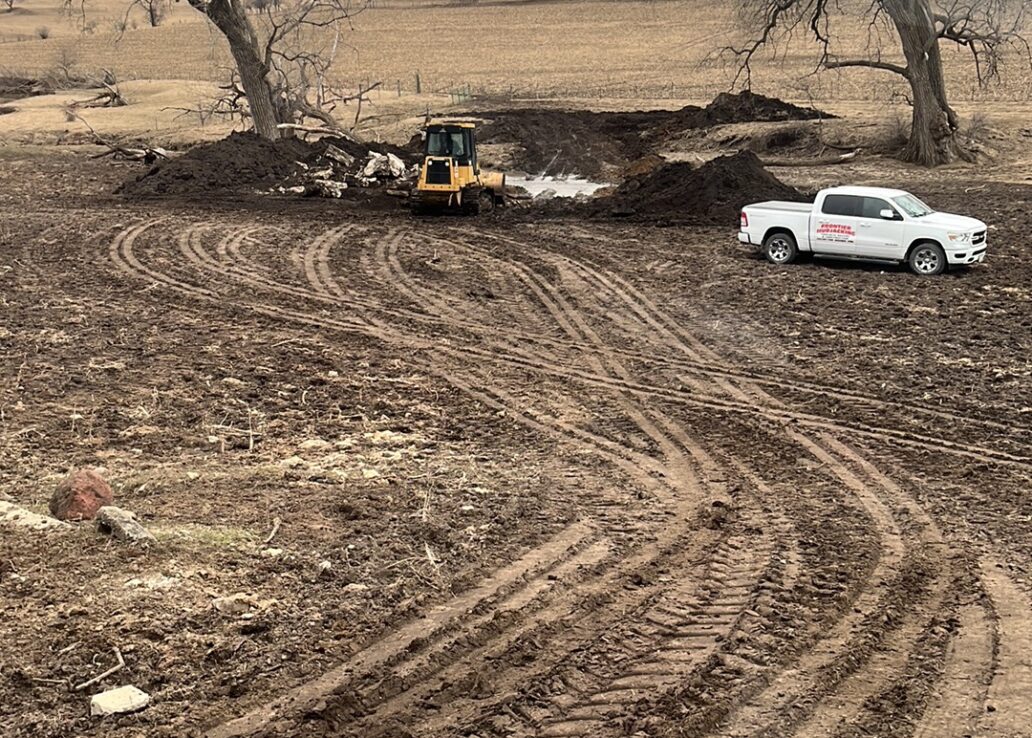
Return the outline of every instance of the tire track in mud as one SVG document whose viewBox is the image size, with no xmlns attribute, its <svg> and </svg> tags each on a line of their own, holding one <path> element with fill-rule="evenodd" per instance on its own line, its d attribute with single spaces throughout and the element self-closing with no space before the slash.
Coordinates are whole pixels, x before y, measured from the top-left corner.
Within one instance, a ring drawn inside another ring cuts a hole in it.
<svg viewBox="0 0 1032 738">
<path fill-rule="evenodd" d="M 764 403 L 730 401 L 714 396 L 676 389 L 659 388 L 638 383 L 628 383 L 629 388 L 645 397 L 650 393 L 675 401 L 737 413 L 765 413 L 774 420 L 787 419 L 818 429 L 842 430 L 861 434 L 875 440 L 890 441 L 929 451 L 941 451 L 990 463 L 1013 464 L 1032 467 L 1032 458 L 916 433 L 840 420 L 830 420 L 824 416 L 785 410 L 782 402 L 761 391 L 756 385 L 763 382 L 749 375 L 717 371 L 716 375 L 726 380 L 737 379 L 740 386 L 750 388 L 753 396 L 761 396 Z M 522 350 L 508 355 L 465 347 L 479 358 L 491 361 L 508 361 L 514 359 L 530 368 L 576 375 L 587 381 L 603 385 L 613 384 L 612 379 L 589 373 L 566 370 L 560 366 L 543 361 L 533 352 Z M 316 293 L 316 299 L 370 309 L 378 312 L 405 318 L 442 319 L 441 315 L 387 309 L 373 301 L 344 296 L 343 292 L 334 293 Z M 305 297 L 314 297 L 309 291 L 277 283 L 264 277 L 258 277 L 272 289 Z M 484 331 L 484 325 L 453 318 L 443 320 L 446 324 L 466 329 Z M 610 356 L 621 352 L 599 347 L 594 351 L 587 351 L 588 355 Z M 840 399 L 847 396 L 839 392 L 824 392 Z M 584 348 L 584 344 L 574 341 L 565 344 Z M 934 412 L 935 415 L 959 419 L 946 413 Z M 504 344 L 504 348 L 513 351 L 513 344 Z M 530 340 L 540 340 L 540 336 L 526 336 Z M 645 300 L 647 308 L 656 309 L 649 301 Z M 741 390 L 736 388 L 732 394 L 741 396 Z M 420 297 L 414 295 L 414 302 L 421 303 Z M 438 240 L 448 244 L 459 245 L 453 242 Z M 668 315 L 663 321 L 672 322 Z M 637 359 L 639 354 L 629 353 Z M 255 280 L 252 273 L 248 279 Z"/>
<path fill-rule="evenodd" d="M 839 420 L 830 420 L 822 416 L 783 409 L 783 403 L 749 381 L 744 380 L 729 392 L 734 396 L 741 396 L 744 389 L 748 394 L 748 402 L 737 402 L 710 395 L 700 397 L 690 392 L 634 385 L 639 392 L 734 412 L 761 414 L 773 420 L 790 420 L 820 430 L 833 430 L 857 433 L 882 441 L 891 441 L 932 451 L 944 452 L 984 461 L 1032 466 L 1032 459 L 989 449 L 910 432 Z M 666 330 L 680 335 L 688 342 L 699 346 L 699 340 L 676 325 L 676 321 L 638 291 L 620 278 L 610 274 L 611 280 L 599 274 L 599 284 L 611 286 L 616 279 L 624 282 L 625 289 L 615 293 L 621 300 L 638 305 L 638 312 L 648 317 L 642 319 L 642 328 L 645 333 L 653 332 L 656 326 L 673 326 Z M 520 246 L 525 251 L 541 250 L 536 247 L 509 238 L 477 231 L 477 235 Z M 664 345 L 668 349 L 688 351 L 695 355 L 695 349 L 689 349 L 684 342 L 675 340 Z M 494 259 L 498 257 L 480 252 L 484 256 Z M 571 257 L 563 256 L 563 261 L 572 262 Z M 467 243 L 466 248 L 475 248 Z M 607 350 L 599 345 L 601 351 Z"/>
<path fill-rule="evenodd" d="M 538 283 L 536 286 L 539 296 L 551 313 L 567 332 L 577 336 L 576 331 L 579 326 L 575 326 L 578 317 L 571 312 L 568 306 L 562 304 L 560 295 L 558 301 L 550 299 L 545 293 L 549 290 L 548 284 Z M 635 419 L 638 424 L 659 443 L 664 446 L 668 455 L 675 455 L 680 452 L 671 442 L 668 438 L 659 432 L 654 425 L 644 420 L 644 416 L 639 411 Z M 310 280 L 320 292 L 331 292 L 330 282 L 325 274 L 319 275 L 316 270 L 309 268 L 307 272 Z M 381 244 L 381 261 L 390 261 L 384 258 L 384 248 Z M 505 406 L 511 408 L 513 403 L 509 402 Z M 695 454 L 701 454 L 700 450 L 694 449 Z M 684 474 L 684 470 L 678 470 L 680 474 Z M 376 712 L 379 717 L 381 712 Z"/>
<path fill-rule="evenodd" d="M 839 685 L 834 701 L 826 700 L 817 711 L 811 713 L 800 731 L 801 735 L 824 735 L 841 722 L 869 697 L 885 686 L 906 660 L 908 652 L 907 646 L 919 637 L 925 624 L 921 618 L 909 618 L 900 628 L 891 634 L 889 643 L 881 644 L 883 649 L 867 662 L 860 671 Z M 887 491 L 897 496 L 901 491 L 872 465 L 843 444 L 832 438 L 823 438 L 825 448 L 808 439 L 793 433 L 794 440 L 808 449 L 812 454 L 832 468 L 835 474 L 854 491 L 872 514 L 881 513 L 876 517 L 890 534 L 893 544 L 884 550 L 896 556 L 882 558 L 878 565 L 898 566 L 902 560 L 902 538 L 888 511 L 880 507 L 876 497 L 868 496 L 864 484 L 826 452 L 826 448 L 834 448 L 859 466 Z M 926 612 L 935 612 L 941 602 L 946 584 L 945 572 L 940 572 L 932 582 L 933 596 Z M 639 312 L 648 327 L 659 327 L 663 323 L 649 315 L 649 310 L 664 316 L 647 298 L 639 295 L 640 303 L 644 309 Z M 611 282 L 600 277 L 596 282 L 602 287 L 607 287 L 625 301 L 634 302 L 635 297 L 614 289 Z M 668 341 L 668 346 L 688 351 L 684 343 L 678 340 Z M 767 399 L 765 394 L 753 388 L 749 388 L 757 399 Z M 933 537 L 935 543 L 942 543 L 937 533 Z M 916 508 L 916 504 L 910 502 L 910 508 Z M 569 257 L 561 257 L 566 261 L 570 261 Z"/>
<path fill-rule="evenodd" d="M 625 650 L 617 660 L 637 662 L 627 673 L 604 682 L 597 682 L 592 692 L 580 683 L 581 698 L 565 705 L 566 713 L 546 724 L 544 735 L 578 735 L 585 731 L 596 732 L 612 718 L 612 713 L 636 701 L 640 691 L 654 692 L 675 684 L 698 663 L 698 655 L 690 651 L 712 649 L 718 640 L 736 621 L 748 603 L 747 599 L 736 600 L 733 596 L 747 594 L 758 582 L 757 560 L 763 561 L 764 546 L 759 546 L 726 570 L 737 576 L 727 590 L 723 601 L 701 604 L 685 599 L 699 587 L 695 581 L 683 579 L 664 594 L 660 602 L 663 609 L 658 615 L 650 611 L 636 621 L 643 624 L 621 643 Z M 654 408 L 638 409 L 624 398 L 619 401 L 621 409 L 629 414 L 638 426 L 658 444 L 669 464 L 684 464 L 683 452 L 688 451 L 709 479 L 721 474 L 711 457 L 697 446 L 671 418 Z M 572 339 L 601 347 L 605 344 L 599 335 L 557 289 L 539 274 L 521 265 L 499 261 L 507 269 L 531 291 Z M 631 374 L 613 357 L 605 361 L 596 359 L 592 362 L 596 371 L 629 379 Z M 651 659 L 633 659 L 632 655 L 650 651 Z M 724 580 L 715 574 L 711 587 Z M 740 552 L 742 545 L 724 544 Z M 723 627 L 715 633 L 699 632 L 719 627 Z"/>
<path fill-rule="evenodd" d="M 187 240 L 187 246 L 183 252 L 199 266 L 214 271 L 220 271 L 224 274 L 233 275 L 225 270 L 218 269 L 218 265 L 210 258 L 200 253 L 196 244 L 191 244 Z M 261 281 L 249 276 L 244 279 L 245 281 L 256 286 L 260 286 Z M 291 292 L 286 290 L 276 290 L 284 293 L 291 294 Z M 276 311 L 270 311 L 267 307 L 265 312 L 278 312 Z"/>
<path fill-rule="evenodd" d="M 575 341 L 525 332 L 514 326 L 507 326 L 506 333 L 524 343 L 541 344 L 549 348 L 568 349 L 582 354 L 617 355 L 659 367 L 678 367 L 693 373 L 688 383 L 697 387 L 697 376 L 714 378 L 726 385 L 736 382 L 775 389 L 791 389 L 813 395 L 856 402 L 876 408 L 893 409 L 904 408 L 911 412 L 954 422 L 1014 432 L 1013 426 L 985 419 L 961 416 L 941 410 L 911 403 L 889 402 L 843 388 L 803 381 L 798 379 L 772 380 L 750 371 L 728 365 L 719 360 L 710 352 L 693 360 L 681 361 L 619 347 L 596 349 Z M 361 305 L 374 308 L 386 314 L 430 323 L 439 322 L 452 327 L 484 332 L 484 325 L 463 318 L 453 312 L 446 317 L 432 310 L 424 312 L 390 309 L 364 300 Z M 432 236 L 427 240 L 447 246 L 461 245 L 454 241 Z M 513 244 L 526 245 L 513 239 L 485 233 L 491 238 Z M 768 395 L 767 402 L 776 406 L 784 406 L 780 401 Z M 622 278 L 612 275 L 630 290 L 637 290 Z M 946 441 L 960 451 L 965 444 Z M 389 276 L 381 280 L 381 285 L 391 285 Z M 654 310 L 655 305 L 635 291 Z M 929 437 L 929 443 L 934 445 L 939 439 Z M 662 318 L 667 323 L 673 322 L 668 315 Z M 674 348 L 683 349 L 683 344 L 675 344 Z M 675 324 L 671 330 L 681 330 Z M 344 293 L 338 293 L 337 297 L 344 298 Z M 668 333 L 672 328 L 662 328 Z M 925 440 L 916 435 L 915 440 Z M 625 296 L 620 299 L 633 299 Z"/>
<path fill-rule="evenodd" d="M 536 279 L 523 268 L 517 266 L 513 267 L 525 280 L 541 301 L 550 304 L 550 308 L 557 313 L 556 318 L 573 337 L 578 337 L 577 329 L 583 332 L 580 337 L 600 343 L 598 336 L 572 311 L 561 295 L 551 295 L 547 296 L 541 291 L 547 291 L 548 286 L 540 276 Z M 555 723 L 555 735 L 569 735 L 578 734 L 586 726 L 577 726 L 578 720 L 565 720 Z M 590 705 L 586 708 L 588 716 L 593 718 L 599 714 L 592 711 Z M 600 726 L 594 722 L 590 721 L 586 729 L 595 730 Z M 626 378 L 629 374 L 618 368 L 617 373 Z M 550 302 L 549 297 L 554 297 L 556 301 Z M 576 322 L 576 329 L 572 326 Z"/>
<path fill-rule="evenodd" d="M 420 646 L 423 653 L 448 647 L 465 633 L 457 629 L 483 627 L 486 611 L 493 605 L 501 606 L 535 597 L 550 587 L 555 580 L 579 566 L 590 563 L 605 555 L 606 544 L 601 541 L 592 542 L 592 526 L 579 522 L 568 527 L 548 541 L 510 564 L 497 570 L 472 589 L 453 599 L 431 609 L 429 613 L 394 630 L 359 651 L 340 666 L 243 716 L 207 731 L 208 738 L 227 738 L 252 734 L 266 729 L 291 712 L 308 709 L 326 696 L 354 680 L 370 674 Z"/>
<path fill-rule="evenodd" d="M 645 587 L 628 596 L 626 579 L 638 568 L 661 564 L 699 567 L 718 574 L 728 550 L 741 551 L 743 538 L 714 538 L 710 548 L 684 538 L 692 527 L 677 523 L 659 528 L 653 541 L 622 562 L 606 564 L 611 545 L 600 538 L 567 559 L 582 563 L 563 574 L 578 587 L 531 584 L 512 595 L 513 610 L 494 600 L 484 605 L 513 619 L 496 634 L 484 620 L 476 620 L 476 634 L 461 645 L 445 636 L 410 658 L 372 670 L 349 692 L 355 674 L 338 675 L 333 688 L 348 695 L 329 710 L 337 720 L 359 718 L 370 731 L 383 719 L 424 719 L 424 701 L 449 694 L 447 685 L 475 683 L 480 663 L 511 663 L 495 684 L 494 698 L 438 706 L 431 724 L 442 730 L 506 707 L 530 730 L 551 735 L 596 735 L 615 718 L 628 713 L 633 703 L 613 699 L 615 683 L 621 699 L 635 694 L 636 684 L 649 696 L 672 688 L 706 665 L 696 655 L 713 653 L 712 642 L 693 642 L 683 629 L 697 624 L 707 604 L 717 600 L 731 611 L 714 618 L 713 627 L 732 629 L 756 592 L 760 564 L 786 548 L 784 531 L 770 538 L 757 557 L 741 557 L 741 589 L 717 599 L 701 597 L 703 578 Z M 882 554 L 855 598 L 853 610 L 817 636 L 816 647 L 803 653 L 793 672 L 780 672 L 770 685 L 730 715 L 728 735 L 782 735 L 786 729 L 813 736 L 849 726 L 863 717 L 863 703 L 890 688 L 950 581 L 943 555 L 927 552 L 934 542 L 922 512 L 885 473 L 832 436 L 809 437 L 790 430 L 780 432 L 824 466 L 866 510 L 880 536 Z M 544 412 L 492 384 L 498 379 L 466 368 L 464 380 L 427 364 L 423 367 L 483 402 L 513 415 L 520 423 L 601 455 L 684 517 L 702 501 L 723 495 L 720 466 L 659 406 L 640 407 L 635 400 L 678 400 L 638 382 L 584 316 L 544 276 L 523 264 L 511 264 L 511 272 L 575 344 L 587 344 L 591 372 L 569 372 L 555 356 L 517 364 L 531 371 L 544 371 L 558 380 L 590 381 L 611 393 L 621 413 L 662 451 L 662 461 Z M 199 271 L 284 296 L 340 305 L 348 299 L 329 268 L 329 248 L 343 233 L 328 231 L 304 252 L 303 269 L 311 289 L 290 287 L 240 266 L 240 247 L 250 234 L 220 240 L 214 259 L 201 242 L 201 227 L 181 239 L 181 251 Z M 631 612 L 640 623 L 656 613 L 655 631 L 637 634 L 619 661 L 638 673 L 608 673 L 570 681 L 563 699 L 552 699 L 547 716 L 531 713 L 517 697 L 522 686 L 546 674 L 561 675 L 571 653 L 616 653 L 599 635 L 621 632 L 621 617 Z M 333 330 L 359 331 L 394 344 L 461 361 L 479 354 L 401 333 L 377 317 L 358 312 L 350 321 L 333 320 L 277 306 L 235 303 L 265 315 Z M 112 244 L 112 259 L 123 269 L 197 298 L 226 300 L 207 287 L 197 287 L 144 266 L 133 253 L 133 242 L 157 222 L 127 228 Z M 918 603 L 917 611 L 885 627 L 875 616 L 884 603 Z M 525 665 L 519 656 L 529 639 L 548 636 L 556 651 Z M 757 404 L 767 401 L 762 389 L 739 378 L 735 390 Z M 1019 655 L 1011 655 L 1007 667 L 1019 685 L 1026 685 L 1028 668 Z M 403 271 L 396 250 L 400 241 L 393 238 L 383 252 L 396 280 Z M 646 301 L 630 312 L 647 325 L 663 312 Z M 797 413 L 750 407 L 751 415 L 781 422 Z M 1012 611 L 1020 609 L 1015 592 L 999 584 L 996 597 Z M 693 406 L 725 410 L 739 403 L 714 397 Z M 930 590 L 920 597 L 908 590 L 912 569 Z M 1010 706 L 1016 698 L 1000 681 L 992 697 Z M 956 700 L 971 702 L 962 677 L 956 677 Z M 1027 636 L 1013 617 L 1007 621 L 1015 643 Z M 697 352 L 687 339 L 670 340 L 668 348 Z M 407 676 L 384 687 L 387 667 Z M 907 511 L 905 531 L 887 502 Z M 211 735 L 245 735 L 271 723 L 248 723 L 246 731 Z M 842 432 L 841 425 L 810 423 L 806 427 Z M 557 619 L 571 627 L 558 634 L 548 629 Z M 416 290 L 416 302 L 440 299 Z M 1016 723 L 988 724 L 994 730 L 1010 730 Z M 919 519 L 921 531 L 910 531 L 910 518 Z M 716 492 L 702 493 L 699 477 Z M 718 356 L 695 353 L 700 359 L 720 361 Z M 384 314 L 374 301 L 369 313 Z"/>
<path fill-rule="evenodd" d="M 1032 693 L 1032 612 L 1028 594 L 1020 590 L 998 563 L 986 559 L 981 562 L 981 581 L 991 602 L 996 637 L 993 670 L 986 697 L 985 707 L 974 734 L 980 738 L 1026 738 L 1032 729 L 1032 703 L 1028 698 Z"/>
<path fill-rule="evenodd" d="M 710 349 L 657 306 L 655 302 L 619 275 L 604 269 L 583 258 L 577 260 L 565 254 L 546 252 L 551 260 L 563 262 L 587 276 L 603 289 L 607 289 L 619 300 L 636 307 L 631 309 L 642 318 L 643 336 L 661 335 L 668 339 L 661 345 L 684 353 L 691 361 L 685 365 L 675 360 L 655 360 L 656 365 L 679 366 L 722 380 L 737 381 L 755 386 L 754 391 L 762 387 L 774 389 L 790 389 L 815 395 L 857 402 L 879 408 L 890 409 L 904 408 L 911 412 L 926 415 L 962 424 L 972 424 L 1014 433 L 1014 426 L 981 418 L 973 418 L 914 403 L 883 401 L 866 394 L 828 385 L 796 379 L 772 380 L 732 365 Z M 544 250 L 513 238 L 478 230 L 481 237 L 509 244 L 522 250 L 532 249 L 540 252 Z M 784 406 L 777 398 L 764 394 L 765 401 L 776 406 Z M 569 240 L 569 234 L 563 234 L 562 239 Z"/>
</svg>

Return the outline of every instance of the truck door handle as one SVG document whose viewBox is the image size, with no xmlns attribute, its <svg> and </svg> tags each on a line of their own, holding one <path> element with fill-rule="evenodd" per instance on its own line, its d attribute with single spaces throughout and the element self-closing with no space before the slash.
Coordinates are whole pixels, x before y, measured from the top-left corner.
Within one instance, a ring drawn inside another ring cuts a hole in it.
<svg viewBox="0 0 1032 738">
<path fill-rule="evenodd" d="M 869 223 L 861 223 L 860 226 L 862 228 L 870 228 L 873 226 Z"/>
</svg>

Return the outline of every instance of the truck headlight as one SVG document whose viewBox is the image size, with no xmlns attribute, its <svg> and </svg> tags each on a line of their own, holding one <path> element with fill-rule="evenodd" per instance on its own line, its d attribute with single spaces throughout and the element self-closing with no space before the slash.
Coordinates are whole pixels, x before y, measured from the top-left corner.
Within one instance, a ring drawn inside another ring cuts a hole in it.
<svg viewBox="0 0 1032 738">
<path fill-rule="evenodd" d="M 952 242 L 961 244 L 970 242 L 971 237 L 971 233 L 948 233 L 947 235 L 948 239 Z"/>
</svg>

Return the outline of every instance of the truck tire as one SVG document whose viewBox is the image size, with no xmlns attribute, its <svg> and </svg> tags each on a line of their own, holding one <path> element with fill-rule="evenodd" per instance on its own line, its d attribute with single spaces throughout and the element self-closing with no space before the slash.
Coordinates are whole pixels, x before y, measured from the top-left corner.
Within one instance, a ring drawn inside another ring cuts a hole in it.
<svg viewBox="0 0 1032 738">
<path fill-rule="evenodd" d="M 762 248 L 764 257 L 770 262 L 776 265 L 786 265 L 792 263 L 798 257 L 798 248 L 795 239 L 791 234 L 783 232 L 776 232 L 767 237 Z"/>
<path fill-rule="evenodd" d="M 908 265 L 912 272 L 920 276 L 933 276 L 941 274 L 947 268 L 947 261 L 945 253 L 941 246 L 933 242 L 923 242 L 918 244 L 912 249 L 908 258 Z"/>
</svg>

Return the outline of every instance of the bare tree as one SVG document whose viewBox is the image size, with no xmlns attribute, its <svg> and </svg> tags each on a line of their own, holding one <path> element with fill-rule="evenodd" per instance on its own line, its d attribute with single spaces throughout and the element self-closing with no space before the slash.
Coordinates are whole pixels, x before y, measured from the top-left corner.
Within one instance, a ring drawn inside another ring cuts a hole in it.
<svg viewBox="0 0 1032 738">
<path fill-rule="evenodd" d="M 3 0 L 3 4 L 7 7 L 7 12 L 14 12 L 14 6 L 17 0 Z"/>
<path fill-rule="evenodd" d="M 206 17 L 226 39 L 235 65 L 240 87 L 247 99 L 250 117 L 255 131 L 265 138 L 276 139 L 290 132 L 289 126 L 309 117 L 316 117 L 329 127 L 342 128 L 331 115 L 333 94 L 329 94 L 326 78 L 340 44 L 341 36 L 356 11 L 349 0 L 269 0 L 250 4 L 256 12 L 254 24 L 246 0 L 186 0 L 192 7 Z M 85 22 L 87 0 L 64 0 L 66 10 L 78 8 Z M 152 0 L 132 0 L 133 5 L 146 3 Z"/>
<path fill-rule="evenodd" d="M 948 99 L 941 47 L 949 42 L 968 49 L 980 85 L 999 80 L 1000 65 L 1007 51 L 1016 49 L 1032 69 L 1032 52 L 1024 34 L 1032 0 L 869 0 L 857 5 L 841 3 L 837 0 L 742 0 L 743 18 L 751 18 L 755 33 L 745 45 L 727 48 L 738 65 L 737 85 L 744 77 L 748 85 L 753 58 L 764 47 L 789 38 L 802 28 L 819 44 L 818 69 L 868 68 L 897 75 L 909 83 L 912 112 L 911 130 L 902 155 L 905 160 L 933 167 L 967 155 L 958 138 L 959 120 Z M 870 43 L 865 53 L 855 58 L 836 55 L 836 26 L 850 9 L 868 21 Z M 898 39 L 900 52 L 890 55 L 882 42 L 884 30 Z"/>
<path fill-rule="evenodd" d="M 165 18 L 168 7 L 168 0 L 133 0 L 127 8 L 122 26 L 123 33 L 128 24 L 129 16 L 134 8 L 140 8 L 146 16 L 148 22 L 151 27 L 158 27 Z"/>
<path fill-rule="evenodd" d="M 280 124 L 296 123 L 298 119 L 312 115 L 336 126 L 320 100 L 310 101 L 309 92 L 325 89 L 325 77 L 339 45 L 341 33 L 354 13 L 349 0 L 284 0 L 260 4 L 257 15 L 258 29 L 252 23 L 242 0 L 188 0 L 191 6 L 206 15 L 227 40 L 239 75 L 240 84 L 248 102 L 255 131 L 264 137 L 274 139 L 282 135 Z M 328 35 L 331 40 L 328 45 L 319 43 L 317 39 Z"/>
</svg>

